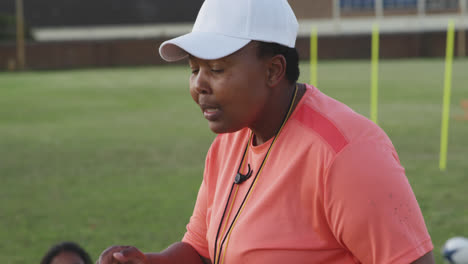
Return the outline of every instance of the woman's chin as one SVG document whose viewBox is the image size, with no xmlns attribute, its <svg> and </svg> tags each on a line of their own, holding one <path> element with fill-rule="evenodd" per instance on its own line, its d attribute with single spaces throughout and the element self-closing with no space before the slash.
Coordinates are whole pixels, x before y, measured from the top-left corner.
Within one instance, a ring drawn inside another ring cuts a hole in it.
<svg viewBox="0 0 468 264">
<path fill-rule="evenodd" d="M 217 134 L 228 133 L 236 132 L 237 131 L 241 129 L 242 129 L 242 127 L 240 128 L 232 127 L 220 122 L 217 122 L 209 121 L 209 127 L 211 131 Z"/>
<path fill-rule="evenodd" d="M 226 133 L 229 131 L 224 127 L 218 123 L 213 122 L 209 122 L 209 127 L 211 131 L 217 134 Z"/>
</svg>

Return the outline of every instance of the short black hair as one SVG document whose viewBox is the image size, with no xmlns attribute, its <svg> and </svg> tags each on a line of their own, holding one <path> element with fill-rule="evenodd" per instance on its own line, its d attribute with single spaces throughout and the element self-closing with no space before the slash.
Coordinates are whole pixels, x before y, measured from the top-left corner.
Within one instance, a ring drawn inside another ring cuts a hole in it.
<svg viewBox="0 0 468 264">
<path fill-rule="evenodd" d="M 40 263 L 43 264 L 49 264 L 52 262 L 53 258 L 63 252 L 71 252 L 75 253 L 81 257 L 85 264 L 92 264 L 92 261 L 88 253 L 76 243 L 72 242 L 65 241 L 55 245 L 50 248 L 42 259 Z"/>
<path fill-rule="evenodd" d="M 261 59 L 267 56 L 284 55 L 286 62 L 286 78 L 290 83 L 294 83 L 298 80 L 300 72 L 299 67 L 299 57 L 298 52 L 296 48 L 292 48 L 275 43 L 271 43 L 267 42 L 257 41 L 259 43 L 258 48 L 258 55 Z"/>
</svg>

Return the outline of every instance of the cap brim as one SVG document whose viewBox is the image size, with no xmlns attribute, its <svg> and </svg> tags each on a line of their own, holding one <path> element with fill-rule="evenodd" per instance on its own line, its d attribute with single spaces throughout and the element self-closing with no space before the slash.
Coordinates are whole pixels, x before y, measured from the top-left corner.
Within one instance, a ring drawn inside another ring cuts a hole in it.
<svg viewBox="0 0 468 264">
<path fill-rule="evenodd" d="M 218 34 L 205 32 L 192 32 L 185 35 L 163 42 L 159 48 L 160 56 L 165 60 L 170 62 L 180 60 L 188 56 L 189 54 L 200 59 L 211 60 L 218 59 L 230 55 L 248 44 L 252 40 L 226 36 Z"/>
</svg>

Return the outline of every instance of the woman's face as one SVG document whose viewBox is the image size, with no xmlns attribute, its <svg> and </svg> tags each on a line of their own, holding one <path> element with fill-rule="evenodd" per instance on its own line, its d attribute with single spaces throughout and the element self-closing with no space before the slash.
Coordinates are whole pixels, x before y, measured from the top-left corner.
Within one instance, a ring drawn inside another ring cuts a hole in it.
<svg viewBox="0 0 468 264">
<path fill-rule="evenodd" d="M 203 113 L 204 117 L 208 120 L 210 129 L 216 133 L 224 133 L 237 131 L 245 127 L 255 127 L 256 122 L 264 115 L 263 111 L 267 101 L 269 89 L 266 85 L 268 75 L 268 69 L 265 59 L 260 59 L 257 55 L 257 44 L 252 42 L 233 54 L 217 60 L 205 60 L 190 56 L 189 62 L 192 72 L 190 79 L 190 92 L 193 99 L 200 107 Z"/>
</svg>

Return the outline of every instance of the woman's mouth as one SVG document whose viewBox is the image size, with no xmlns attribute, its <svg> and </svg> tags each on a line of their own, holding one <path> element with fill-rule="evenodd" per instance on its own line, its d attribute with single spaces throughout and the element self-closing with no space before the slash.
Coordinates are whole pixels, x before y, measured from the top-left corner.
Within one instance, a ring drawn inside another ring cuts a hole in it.
<svg viewBox="0 0 468 264">
<path fill-rule="evenodd" d="M 205 118 L 210 121 L 214 121 L 220 117 L 221 112 L 219 108 L 206 108 L 202 110 Z"/>
</svg>

